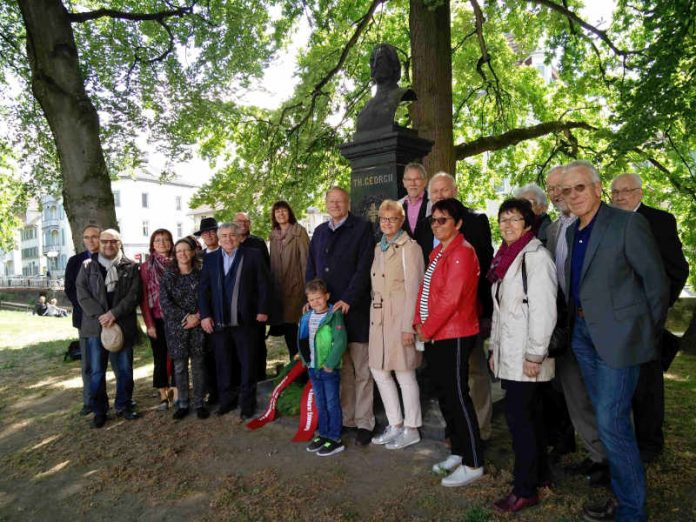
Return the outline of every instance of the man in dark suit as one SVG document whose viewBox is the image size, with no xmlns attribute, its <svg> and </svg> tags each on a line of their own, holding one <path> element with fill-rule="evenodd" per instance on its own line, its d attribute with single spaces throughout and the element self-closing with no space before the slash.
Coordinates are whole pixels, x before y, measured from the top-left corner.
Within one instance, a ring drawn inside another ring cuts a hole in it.
<svg viewBox="0 0 696 522">
<path fill-rule="evenodd" d="M 562 194 L 570 210 L 579 219 L 567 230 L 568 254 L 566 262 L 566 281 L 569 315 L 572 319 L 571 347 L 579 364 L 595 413 L 600 436 L 609 461 L 612 488 L 617 498 L 601 505 L 585 505 L 585 520 L 647 520 L 645 508 L 645 476 L 635 435 L 631 422 L 631 400 L 639 379 L 640 365 L 654 358 L 656 338 L 664 324 L 669 298 L 669 286 L 659 251 L 647 222 L 642 216 L 605 205 L 601 201 L 602 190 L 599 175 L 589 162 L 575 161 L 567 165 L 562 177 Z"/>
<path fill-rule="evenodd" d="M 474 247 L 479 263 L 480 271 L 477 292 L 481 330 L 474 347 L 469 356 L 469 381 L 470 395 L 476 411 L 482 441 L 489 441 L 491 434 L 492 403 L 490 379 L 483 344 L 484 339 L 490 335 L 490 325 L 493 307 L 490 283 L 486 277 L 493 257 L 493 249 L 491 237 L 490 224 L 485 214 L 477 213 L 465 206 L 465 216 L 460 230 L 467 241 Z M 447 173 L 441 171 L 431 178 L 428 189 L 432 205 L 442 199 L 451 198 L 458 199 L 459 195 L 454 177 Z M 432 230 L 430 230 L 430 252 L 434 245 Z"/>
<path fill-rule="evenodd" d="M 240 248 L 239 227 L 233 223 L 224 223 L 218 227 L 219 250 L 205 255 L 199 287 L 199 304 L 202 329 L 212 336 L 217 372 L 219 407 L 215 414 L 223 415 L 235 408 L 238 399 L 240 407 L 240 421 L 253 416 L 256 404 L 255 338 L 257 334 L 257 323 L 268 321 L 269 272 L 261 256 L 256 250 Z M 238 391 L 232 388 L 232 374 L 235 363 L 239 365 L 241 377 Z"/>
<path fill-rule="evenodd" d="M 85 250 L 69 258 L 65 269 L 64 286 L 65 293 L 73 306 L 72 323 L 75 328 L 80 329 L 82 318 L 82 311 L 77 298 L 76 280 L 83 262 L 93 254 L 99 252 L 99 238 L 102 230 L 100 226 L 91 224 L 84 227 L 82 237 Z M 90 387 L 91 383 L 91 368 L 89 364 L 89 351 L 86 337 L 79 336 L 79 340 L 81 356 L 81 373 L 83 384 L 83 407 L 79 414 L 85 416 L 92 412 Z"/>
<path fill-rule="evenodd" d="M 665 211 L 650 207 L 641 202 L 643 195 L 641 178 L 636 174 L 622 174 L 612 181 L 612 205 L 624 210 L 639 213 L 647 219 L 657 244 L 670 284 L 669 307 L 678 299 L 688 277 L 689 267 L 683 253 L 682 245 L 678 235 L 676 221 L 673 215 Z M 659 357 L 641 365 L 639 381 L 633 400 L 633 415 L 637 439 L 642 458 L 645 463 L 654 461 L 662 452 L 664 447 L 663 423 L 664 419 L 664 385 L 662 364 Z"/>
<path fill-rule="evenodd" d="M 337 185 L 328 190 L 325 200 L 327 212 L 330 216 L 330 222 L 320 224 L 315 230 L 309 246 L 305 280 L 310 281 L 315 278 L 321 278 L 327 285 L 334 311 L 341 310 L 344 315 L 348 337 L 348 347 L 343 357 L 340 379 L 340 394 L 344 427 L 357 428 L 356 443 L 363 447 L 370 443 L 375 423 L 373 407 L 373 380 L 368 361 L 370 290 L 370 270 L 374 256 L 375 241 L 371 224 L 350 212 L 350 199 L 347 191 Z"/>
<path fill-rule="evenodd" d="M 256 249 L 261 255 L 270 273 L 270 256 L 268 248 L 265 241 L 260 237 L 250 233 L 251 223 L 250 218 L 246 212 L 236 212 L 234 219 L 234 223 L 238 224 L 240 235 L 240 247 Z M 266 323 L 257 323 L 256 350 L 256 362 L 257 380 L 266 380 L 267 347 L 265 342 L 266 334 Z"/>
<path fill-rule="evenodd" d="M 422 164 L 413 162 L 405 165 L 402 182 L 408 194 L 399 201 L 402 205 L 406 216 L 402 228 L 418 243 L 421 248 L 426 266 L 429 260 L 429 255 L 433 247 L 433 235 L 429 221 L 431 203 L 428 198 L 428 193 L 425 189 L 428 183 L 426 171 Z"/>
</svg>

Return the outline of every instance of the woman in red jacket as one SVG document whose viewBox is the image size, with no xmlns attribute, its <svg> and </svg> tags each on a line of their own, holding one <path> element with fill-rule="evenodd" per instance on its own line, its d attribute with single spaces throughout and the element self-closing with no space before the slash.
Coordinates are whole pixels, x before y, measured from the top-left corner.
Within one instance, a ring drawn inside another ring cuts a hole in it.
<svg viewBox="0 0 696 522">
<path fill-rule="evenodd" d="M 479 264 L 474 250 L 459 231 L 465 215 L 465 209 L 459 201 L 450 198 L 439 201 L 432 206 L 431 225 L 435 239 L 440 242 L 430 254 L 430 261 L 419 289 L 414 325 L 419 340 L 426 343 L 425 356 L 432 381 L 443 407 L 442 413 L 451 430 L 450 437 L 452 454 L 445 460 L 432 466 L 435 473 L 449 475 L 442 479 L 442 485 L 450 487 L 463 486 L 483 476 L 483 458 L 478 423 L 468 387 L 468 359 L 479 330 L 477 307 L 477 290 L 479 271 Z"/>
</svg>

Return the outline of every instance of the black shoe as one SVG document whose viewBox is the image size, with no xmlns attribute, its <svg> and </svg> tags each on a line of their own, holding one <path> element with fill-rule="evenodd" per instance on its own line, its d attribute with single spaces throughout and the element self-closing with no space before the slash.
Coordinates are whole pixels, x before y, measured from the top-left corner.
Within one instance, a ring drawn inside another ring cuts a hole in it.
<svg viewBox="0 0 696 522">
<path fill-rule="evenodd" d="M 358 428 L 357 433 L 355 441 L 356 445 L 365 447 L 371 443 L 372 435 L 372 431 L 366 429 Z"/>
<path fill-rule="evenodd" d="M 187 416 L 189 413 L 189 409 L 188 407 L 184 408 L 178 407 L 180 408 L 177 408 L 173 415 L 173 419 L 176 420 L 180 420 Z"/>
<path fill-rule="evenodd" d="M 218 416 L 222 416 L 230 412 L 234 409 L 231 405 L 227 405 L 229 406 L 221 406 L 215 411 L 215 415 Z"/>
<path fill-rule="evenodd" d="M 591 487 L 609 487 L 611 482 L 611 477 L 608 465 L 596 464 L 593 468 L 587 477 L 588 483 Z"/>
<path fill-rule="evenodd" d="M 326 439 L 323 445 L 316 453 L 318 456 L 323 457 L 330 456 L 341 452 L 345 450 L 345 447 L 341 441 L 334 441 L 330 439 Z"/>
<path fill-rule="evenodd" d="M 135 420 L 139 418 L 139 417 L 138 413 L 130 408 L 125 408 L 127 409 L 117 411 L 116 414 L 117 416 L 122 418 L 126 420 Z"/>
<path fill-rule="evenodd" d="M 207 406 L 209 406 L 214 405 L 218 403 L 218 399 L 217 395 L 210 394 L 206 400 L 205 402 Z"/>
<path fill-rule="evenodd" d="M 607 521 L 612 521 L 615 519 L 616 503 L 615 499 L 611 498 L 605 501 L 596 503 L 587 503 L 583 508 L 583 519 L 590 522 Z"/>
<path fill-rule="evenodd" d="M 94 428 L 102 428 L 104 425 L 106 421 L 106 415 L 95 415 L 92 421 L 92 424 Z"/>
<path fill-rule="evenodd" d="M 196 412 L 198 419 L 207 419 L 210 415 L 210 413 L 208 409 L 204 407 L 200 407 L 196 409 Z"/>
<path fill-rule="evenodd" d="M 254 413 L 252 412 L 250 413 L 240 413 L 239 418 L 239 423 L 242 424 L 250 420 L 254 417 Z"/>
<path fill-rule="evenodd" d="M 320 436 L 316 436 L 306 447 L 306 451 L 313 453 L 319 451 L 323 446 L 327 440 Z"/>
<path fill-rule="evenodd" d="M 91 407 L 85 405 L 80 411 L 79 414 L 80 416 L 84 416 L 89 415 L 93 411 Z"/>
<path fill-rule="evenodd" d="M 346 434 L 357 431 L 357 427 L 349 426 L 342 426 L 342 434 Z"/>
</svg>

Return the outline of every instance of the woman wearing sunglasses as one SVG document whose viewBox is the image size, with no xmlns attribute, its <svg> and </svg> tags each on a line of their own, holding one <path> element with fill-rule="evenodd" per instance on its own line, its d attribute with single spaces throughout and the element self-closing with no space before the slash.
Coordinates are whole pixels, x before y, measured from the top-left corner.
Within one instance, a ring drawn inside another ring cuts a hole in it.
<svg viewBox="0 0 696 522">
<path fill-rule="evenodd" d="M 470 483 L 483 476 L 483 458 L 478 423 L 468 387 L 468 360 L 479 330 L 477 307 L 477 293 L 479 266 L 475 251 L 459 231 L 465 215 L 465 209 L 458 200 L 450 198 L 439 201 L 432 206 L 431 225 L 434 236 L 439 243 L 430 254 L 428 266 L 419 289 L 414 320 L 414 325 L 418 340 L 426 343 L 425 354 L 430 377 L 442 406 L 442 413 L 450 429 L 451 455 L 445 460 L 432 466 L 435 473 L 449 475 L 442 479 L 442 485 L 447 487 L 462 486 Z"/>
<path fill-rule="evenodd" d="M 554 373 L 554 360 L 547 357 L 548 347 L 556 321 L 556 269 L 550 254 L 534 236 L 532 229 L 535 218 L 530 202 L 522 199 L 507 199 L 499 208 L 498 221 L 503 242 L 492 262 L 487 278 L 491 281 L 494 306 L 490 343 L 491 354 L 488 364 L 506 391 L 505 411 L 515 456 L 513 489 L 508 495 L 494 503 L 495 508 L 504 512 L 516 512 L 539 502 L 537 486 L 549 480 L 540 383 L 552 380 Z"/>
</svg>

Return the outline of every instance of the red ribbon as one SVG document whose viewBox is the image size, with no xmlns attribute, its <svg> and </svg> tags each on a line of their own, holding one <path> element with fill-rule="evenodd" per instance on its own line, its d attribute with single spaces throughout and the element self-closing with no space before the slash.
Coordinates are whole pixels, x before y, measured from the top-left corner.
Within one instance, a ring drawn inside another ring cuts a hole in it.
<svg viewBox="0 0 696 522">
<path fill-rule="evenodd" d="M 270 397 L 268 406 L 265 412 L 260 416 L 252 420 L 246 424 L 246 427 L 251 430 L 255 430 L 274 420 L 276 415 L 276 403 L 282 391 L 298 377 L 304 373 L 305 369 L 301 362 L 297 361 L 290 371 L 280 382 L 273 391 Z"/>
<path fill-rule="evenodd" d="M 306 442 L 312 439 L 318 423 L 318 420 L 314 398 L 314 393 L 311 385 L 311 381 L 308 381 L 304 389 L 302 397 L 300 419 L 298 431 L 292 439 L 293 442 Z"/>
</svg>

